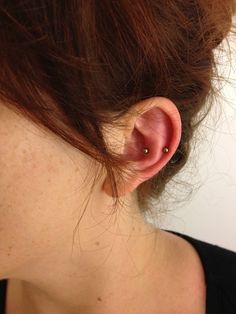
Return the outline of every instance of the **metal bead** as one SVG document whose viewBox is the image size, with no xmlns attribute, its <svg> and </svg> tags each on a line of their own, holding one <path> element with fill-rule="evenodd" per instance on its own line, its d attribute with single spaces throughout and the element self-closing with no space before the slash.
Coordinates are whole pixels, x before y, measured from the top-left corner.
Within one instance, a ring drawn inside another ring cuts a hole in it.
<svg viewBox="0 0 236 314">
<path fill-rule="evenodd" d="M 148 148 L 144 148 L 143 152 L 145 153 L 143 154 L 148 154 L 149 153 L 149 149 Z"/>
<path fill-rule="evenodd" d="M 164 147 L 162 151 L 164 152 L 162 153 L 168 153 L 169 151 L 168 147 Z"/>
</svg>

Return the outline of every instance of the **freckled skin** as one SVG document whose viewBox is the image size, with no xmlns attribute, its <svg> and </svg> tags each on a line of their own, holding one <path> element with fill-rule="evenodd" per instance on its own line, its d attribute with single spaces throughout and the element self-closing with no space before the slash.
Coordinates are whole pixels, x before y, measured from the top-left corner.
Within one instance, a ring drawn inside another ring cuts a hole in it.
<svg viewBox="0 0 236 314">
<path fill-rule="evenodd" d="M 148 252 L 135 258 L 140 264 L 151 255 L 150 248 L 147 244 L 147 237 L 139 235 L 139 241 L 129 235 L 135 233 L 139 225 L 144 235 L 153 230 L 150 226 L 146 224 L 140 214 L 135 217 L 137 207 L 130 216 L 125 211 L 111 217 L 110 212 L 112 199 L 102 192 L 102 187 L 106 174 L 102 175 L 95 188 L 78 230 L 74 234 L 79 219 L 82 213 L 93 181 L 91 179 L 101 167 L 87 156 L 56 137 L 55 135 L 40 128 L 4 105 L 0 103 L 0 218 L 0 279 L 6 278 L 11 279 L 9 286 L 9 305 L 14 304 L 18 299 L 16 295 L 25 296 L 19 305 L 23 312 L 35 312 L 28 303 L 29 299 L 34 300 L 36 307 L 42 307 L 42 311 L 58 313 L 59 309 L 65 308 L 64 313 L 68 313 L 69 306 L 80 309 L 78 300 L 97 303 L 103 300 L 102 296 L 97 297 L 97 293 L 101 291 L 106 295 L 104 280 L 108 273 L 109 268 L 111 282 L 108 292 L 113 298 L 117 298 L 117 283 L 129 273 L 135 275 L 137 271 L 130 256 L 130 251 L 127 247 L 129 239 L 130 248 L 139 252 L 144 251 L 138 248 L 143 245 Z M 52 295 L 55 308 L 48 310 L 47 299 L 38 293 L 38 288 L 45 292 L 45 295 Z M 110 305 L 114 303 L 114 299 L 109 299 Z M 153 234 L 150 238 L 153 245 Z M 130 199 L 135 206 L 134 200 Z"/>
<path fill-rule="evenodd" d="M 76 161 L 73 150 L 63 146 L 54 136 L 44 132 L 23 117 L 17 115 L 11 110 L 1 104 L 0 109 L 0 167 L 1 171 L 0 180 L 0 237 L 5 240 L 0 242 L 0 252 L 9 252 L 1 257 L 0 266 L 0 276 L 5 275 L 11 276 L 19 274 L 24 267 L 58 247 L 59 241 L 71 241 L 71 235 L 80 212 L 81 205 L 79 197 L 75 200 L 76 190 L 80 188 L 84 178 L 87 166 L 81 154 Z M 72 208 L 68 206 L 70 200 L 77 201 L 77 206 Z M 79 177 L 74 175 L 79 172 Z M 62 154 L 62 148 L 66 153 Z"/>
<path fill-rule="evenodd" d="M 135 189 L 142 182 L 160 170 L 170 158 L 170 154 L 166 157 L 158 149 L 172 139 L 172 154 L 178 146 L 181 132 L 181 122 L 179 114 L 172 119 L 174 129 L 171 129 L 163 110 L 157 108 L 148 115 L 143 115 L 138 124 L 131 118 L 131 126 L 135 124 L 139 131 L 131 132 L 139 139 L 142 133 L 146 144 L 150 142 L 158 153 L 142 159 L 143 155 L 138 151 L 140 173 L 127 179 L 122 189 L 121 202 L 116 212 L 112 214 L 113 199 L 110 197 L 109 184 L 104 185 L 106 173 L 99 164 L 49 131 L 39 127 L 25 117 L 16 113 L 4 104 L 0 103 L 0 263 L 0 280 L 8 277 L 7 306 L 10 314 L 20 313 L 91 314 L 122 313 L 127 307 L 131 313 L 138 313 L 141 304 L 144 313 L 155 313 L 158 295 L 158 306 L 169 304 L 169 299 L 163 304 L 163 296 L 174 296 L 176 300 L 188 300 L 189 296 L 178 295 L 179 285 L 173 292 L 172 281 L 178 283 L 178 277 L 173 279 L 173 274 L 183 273 L 183 269 L 175 269 L 186 256 L 175 257 L 182 251 L 176 249 L 178 241 L 173 241 L 164 233 L 146 222 L 140 210 Z M 171 118 L 178 112 L 171 101 L 159 97 L 157 102 Z M 107 139 L 118 139 L 118 143 L 123 143 L 124 135 L 115 128 L 107 133 Z M 152 109 L 153 103 L 145 99 L 138 108 Z M 152 128 L 147 121 L 150 115 L 155 117 Z M 91 194 L 94 176 L 96 183 Z M 162 137 L 153 136 L 162 132 Z M 149 291 L 148 300 L 145 291 Z M 130 117 L 137 117 L 131 113 Z"/>
</svg>

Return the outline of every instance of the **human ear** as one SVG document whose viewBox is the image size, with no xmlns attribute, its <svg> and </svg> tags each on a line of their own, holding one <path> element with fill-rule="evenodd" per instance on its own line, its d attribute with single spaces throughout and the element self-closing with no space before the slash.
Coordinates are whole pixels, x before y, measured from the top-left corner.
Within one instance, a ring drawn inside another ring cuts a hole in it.
<svg viewBox="0 0 236 314">
<path fill-rule="evenodd" d="M 137 188 L 138 185 L 156 175 L 169 161 L 177 150 L 181 137 L 182 127 L 180 114 L 175 104 L 170 99 L 162 97 L 153 97 L 142 101 L 133 106 L 129 113 L 130 120 L 127 122 L 129 133 L 126 133 L 126 138 L 123 151 L 123 159 L 127 160 L 135 171 L 132 176 L 132 170 L 128 178 L 127 176 L 118 187 L 119 195 L 124 195 L 133 191 Z M 106 179 L 103 186 L 103 190 L 109 195 L 112 196 L 109 181 Z M 149 152 L 148 154 L 143 153 L 145 148 L 148 148 Z M 164 146 L 168 148 L 168 153 L 163 151 Z"/>
</svg>

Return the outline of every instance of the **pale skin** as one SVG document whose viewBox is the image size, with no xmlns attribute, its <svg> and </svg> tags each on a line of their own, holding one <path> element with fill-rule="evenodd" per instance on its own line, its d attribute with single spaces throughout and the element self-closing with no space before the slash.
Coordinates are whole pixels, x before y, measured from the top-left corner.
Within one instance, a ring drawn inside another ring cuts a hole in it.
<svg viewBox="0 0 236 314">
<path fill-rule="evenodd" d="M 105 173 L 97 180 L 86 211 L 74 236 L 75 228 L 85 206 L 95 170 L 102 167 L 88 156 L 59 139 L 55 135 L 40 128 L 24 117 L 16 114 L 7 106 L 0 102 L 0 214 L 0 279 L 9 278 L 7 294 L 7 314 L 47 314 L 107 314 L 130 313 L 134 314 L 159 313 L 203 314 L 205 305 L 205 290 L 203 270 L 197 254 L 189 243 L 176 236 L 161 230 L 146 222 L 141 214 L 136 198 L 136 189 L 138 185 L 159 172 L 176 152 L 181 136 L 181 120 L 175 104 L 167 98 L 155 97 L 137 103 L 124 119 L 126 126 L 122 131 L 113 129 L 104 135 L 109 139 L 115 139 L 120 146 L 115 145 L 129 160 L 133 160 L 131 166 L 139 170 L 138 176 L 129 176 L 118 188 L 122 203 L 115 214 L 111 214 L 112 199 L 110 186 Z M 148 147 L 151 152 L 147 155 L 143 154 L 143 147 Z M 166 155 L 161 151 L 165 145 L 170 149 Z"/>
</svg>

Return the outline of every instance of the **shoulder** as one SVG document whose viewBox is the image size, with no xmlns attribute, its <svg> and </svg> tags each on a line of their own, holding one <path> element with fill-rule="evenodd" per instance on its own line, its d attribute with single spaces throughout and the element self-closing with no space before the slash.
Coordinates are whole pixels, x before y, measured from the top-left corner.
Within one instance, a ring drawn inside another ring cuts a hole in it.
<svg viewBox="0 0 236 314">
<path fill-rule="evenodd" d="M 187 305 L 190 309 L 193 304 L 200 305 L 200 310 L 195 313 L 205 313 L 204 308 L 206 307 L 208 313 L 226 314 L 231 313 L 236 313 L 236 252 L 230 250 L 214 244 L 197 239 L 187 235 L 172 231 L 166 230 L 168 231 L 162 230 L 167 246 L 172 252 L 169 253 L 171 259 L 174 261 L 175 265 L 173 265 L 174 270 L 181 272 L 183 278 L 181 282 L 181 275 L 178 282 L 189 288 L 183 296 L 188 300 Z M 196 297 L 192 297 L 196 292 Z"/>
<path fill-rule="evenodd" d="M 195 246 L 184 238 L 180 236 L 173 232 L 169 232 L 162 229 L 162 234 L 167 250 L 168 259 L 173 262 L 173 266 L 174 268 L 178 267 L 179 271 L 180 278 L 185 278 L 188 282 L 188 279 L 193 282 L 197 283 L 197 288 L 201 287 L 203 288 L 205 284 L 205 271 L 203 263 L 200 255 Z"/>
<path fill-rule="evenodd" d="M 175 304 L 175 308 L 182 308 L 182 313 L 204 313 L 206 302 L 206 284 L 204 268 L 199 255 L 193 246 L 187 241 L 185 239 L 167 231 L 161 230 L 161 237 L 163 238 L 163 242 L 166 248 L 165 259 L 170 262 L 166 268 L 170 270 L 167 274 L 166 279 L 168 283 L 168 288 L 175 300 L 179 300 L 177 304 Z"/>
<path fill-rule="evenodd" d="M 236 252 L 225 248 L 218 245 L 209 243 L 195 238 L 187 235 L 178 233 L 179 232 L 174 232 L 175 235 L 182 239 L 186 241 L 194 248 L 200 259 L 203 265 L 205 273 L 206 279 L 209 277 L 214 277 L 224 282 L 227 281 L 227 282 L 232 281 L 236 284 Z"/>
<path fill-rule="evenodd" d="M 181 239 L 182 239 L 189 243 L 194 249 L 196 254 L 199 256 L 204 274 L 206 287 L 206 307 L 209 313 L 222 313 L 226 314 L 231 313 L 236 313 L 236 252 L 225 248 L 218 245 L 203 241 L 190 236 L 170 231 L 169 232 Z"/>
</svg>

